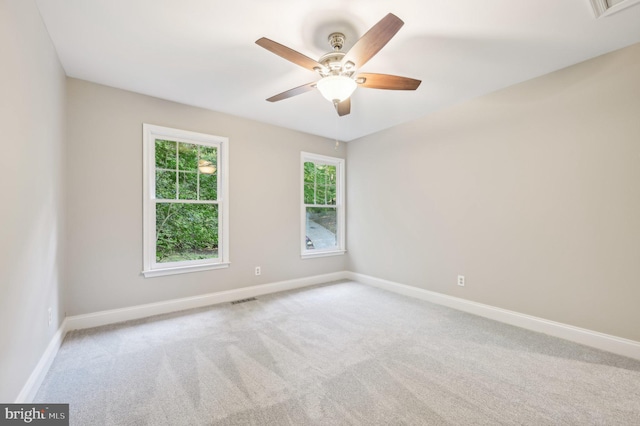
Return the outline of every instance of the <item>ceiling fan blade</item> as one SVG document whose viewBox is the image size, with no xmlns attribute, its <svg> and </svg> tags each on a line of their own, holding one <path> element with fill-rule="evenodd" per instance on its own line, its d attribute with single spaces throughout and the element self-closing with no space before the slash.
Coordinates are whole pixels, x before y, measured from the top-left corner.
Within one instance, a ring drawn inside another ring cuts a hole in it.
<svg viewBox="0 0 640 426">
<path fill-rule="evenodd" d="M 398 76 L 385 74 L 365 73 L 361 73 L 356 76 L 356 81 L 360 87 L 377 89 L 400 90 L 416 90 L 421 83 L 421 80 Z"/>
<path fill-rule="evenodd" d="M 296 51 L 274 41 L 263 37 L 257 40 L 256 44 L 293 63 L 308 69 L 314 71 L 314 68 L 323 68 L 323 66 L 316 61 Z"/>
<path fill-rule="evenodd" d="M 267 101 L 272 102 L 276 102 L 282 100 L 313 90 L 316 86 L 316 82 L 312 82 L 286 91 L 268 98 Z"/>
<path fill-rule="evenodd" d="M 404 24 L 402 20 L 393 14 L 389 13 L 358 40 L 345 56 L 342 61 L 342 65 L 352 62 L 358 68 L 362 67 L 368 61 L 381 49 L 385 46 Z"/>
<path fill-rule="evenodd" d="M 349 97 L 343 101 L 339 103 L 336 105 L 336 109 L 338 113 L 339 116 L 344 116 L 350 114 L 351 105 L 351 101 Z"/>
</svg>

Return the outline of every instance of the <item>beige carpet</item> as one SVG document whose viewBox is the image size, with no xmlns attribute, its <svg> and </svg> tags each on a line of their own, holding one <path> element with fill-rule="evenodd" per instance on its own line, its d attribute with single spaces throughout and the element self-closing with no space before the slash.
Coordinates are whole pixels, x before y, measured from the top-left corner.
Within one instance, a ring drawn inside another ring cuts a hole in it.
<svg viewBox="0 0 640 426">
<path fill-rule="evenodd" d="M 257 300 L 235 305 L 226 304 L 68 334 L 36 398 L 36 402 L 69 403 L 72 425 L 400 425 L 640 425 L 640 362 L 352 282 L 344 282 L 261 297 Z"/>
</svg>

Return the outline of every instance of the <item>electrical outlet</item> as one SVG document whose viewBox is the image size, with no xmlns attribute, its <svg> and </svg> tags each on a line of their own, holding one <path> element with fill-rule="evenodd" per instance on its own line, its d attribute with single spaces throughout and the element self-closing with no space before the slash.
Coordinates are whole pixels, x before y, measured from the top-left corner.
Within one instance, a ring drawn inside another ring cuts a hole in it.
<svg viewBox="0 0 640 426">
<path fill-rule="evenodd" d="M 256 276 L 260 276 L 261 274 L 261 268 L 262 267 L 259 266 L 255 267 L 255 274 Z"/>
<path fill-rule="evenodd" d="M 465 277 L 461 275 L 458 275 L 457 280 L 457 284 L 460 286 L 465 286 Z"/>
<path fill-rule="evenodd" d="M 48 326 L 51 326 L 52 322 L 52 309 L 50 306 L 48 309 Z"/>
</svg>

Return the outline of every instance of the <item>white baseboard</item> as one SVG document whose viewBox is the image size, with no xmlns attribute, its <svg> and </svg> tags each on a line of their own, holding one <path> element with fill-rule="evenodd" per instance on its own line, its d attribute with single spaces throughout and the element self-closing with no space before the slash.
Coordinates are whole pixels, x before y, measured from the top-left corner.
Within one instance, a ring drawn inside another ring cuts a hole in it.
<svg viewBox="0 0 640 426">
<path fill-rule="evenodd" d="M 32 401 L 51 366 L 67 332 L 72 330 L 88 328 L 111 324 L 134 319 L 138 319 L 160 314 L 175 312 L 193 308 L 201 307 L 283 291 L 340 280 L 347 279 L 347 271 L 339 272 L 308 277 L 207 294 L 203 295 L 160 302 L 75 316 L 66 317 L 47 347 L 29 378 L 16 398 L 14 403 L 28 403 Z"/>
<path fill-rule="evenodd" d="M 414 287 L 348 271 L 332 273 L 213 293 L 197 296 L 87 314 L 67 317 L 56 332 L 15 401 L 17 403 L 28 403 L 32 401 L 45 377 L 68 331 L 94 327 L 161 314 L 202 307 L 226 302 L 346 279 L 355 281 L 397 293 L 442 305 L 534 331 L 543 333 L 632 358 L 640 360 L 640 342 L 630 340 L 535 317 Z"/>
<path fill-rule="evenodd" d="M 83 329 L 112 324 L 120 322 L 201 307 L 283 291 L 344 279 L 348 276 L 346 271 L 313 276 L 261 285 L 253 286 L 190 297 L 147 304 L 80 315 L 66 317 L 67 330 Z"/>
<path fill-rule="evenodd" d="M 557 337 L 620 355 L 640 360 L 640 342 L 622 338 L 532 316 L 451 296 L 423 289 L 352 272 L 347 272 L 347 278 L 361 283 L 445 306 L 523 328 Z"/>
<path fill-rule="evenodd" d="M 33 400 L 49 369 L 52 364 L 65 336 L 67 328 L 66 327 L 67 323 L 65 319 L 60 326 L 52 338 L 33 371 L 14 402 L 17 403 L 29 403 Z"/>
</svg>

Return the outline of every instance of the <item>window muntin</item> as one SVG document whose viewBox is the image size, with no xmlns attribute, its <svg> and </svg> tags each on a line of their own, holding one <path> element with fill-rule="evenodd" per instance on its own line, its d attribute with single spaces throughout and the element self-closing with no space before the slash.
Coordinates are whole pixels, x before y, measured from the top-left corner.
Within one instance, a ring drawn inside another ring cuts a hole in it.
<svg viewBox="0 0 640 426">
<path fill-rule="evenodd" d="M 228 266 L 228 204 L 225 196 L 228 187 L 227 176 L 227 138 L 144 124 L 145 172 L 144 273 L 145 277 L 224 267 Z"/>
<path fill-rule="evenodd" d="M 302 152 L 302 219 L 302 237 L 301 248 L 303 257 L 312 257 L 344 253 L 345 228 L 344 221 L 344 159 L 318 155 Z"/>
</svg>

